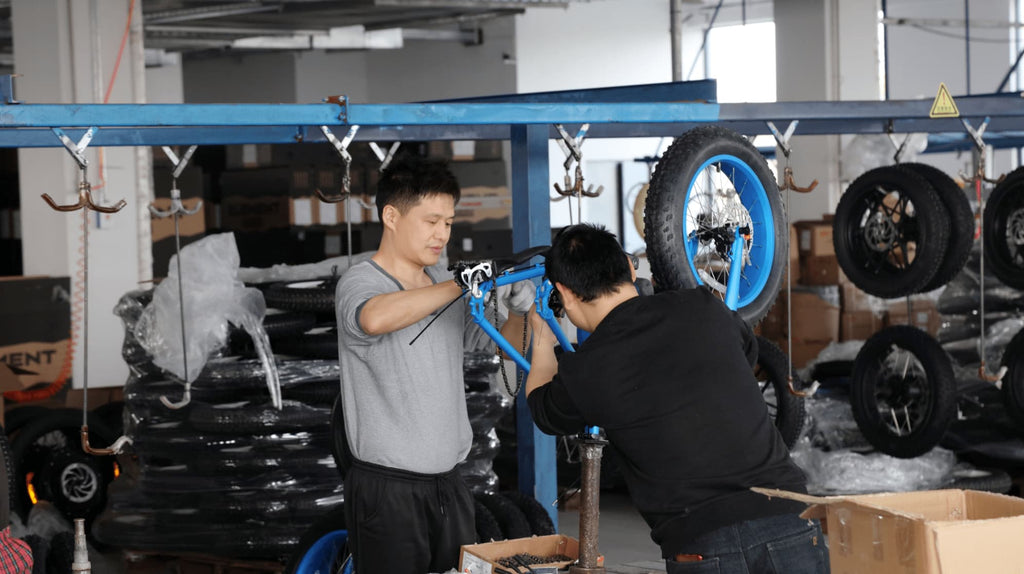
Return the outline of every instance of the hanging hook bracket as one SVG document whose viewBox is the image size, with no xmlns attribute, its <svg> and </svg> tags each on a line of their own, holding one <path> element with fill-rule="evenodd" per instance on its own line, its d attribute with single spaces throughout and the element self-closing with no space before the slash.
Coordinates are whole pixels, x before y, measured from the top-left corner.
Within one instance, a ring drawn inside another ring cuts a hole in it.
<svg viewBox="0 0 1024 574">
<path fill-rule="evenodd" d="M 329 203 L 338 203 L 345 200 L 350 195 L 351 183 L 350 168 L 352 160 L 351 154 L 348 152 L 348 148 L 359 129 L 359 125 L 352 125 L 349 129 L 347 134 L 340 141 L 328 126 L 322 125 L 320 128 L 325 137 L 334 148 L 341 159 L 344 166 L 344 171 L 342 177 L 342 186 L 341 193 L 336 196 L 328 196 L 322 192 L 319 188 L 314 189 L 316 194 L 322 201 Z"/>
<path fill-rule="evenodd" d="M 783 171 L 783 183 L 779 187 L 780 191 L 791 190 L 798 192 L 805 193 L 813 191 L 818 184 L 818 180 L 814 179 L 809 186 L 803 187 L 796 184 L 794 178 L 792 168 L 788 165 L 792 147 L 789 142 L 794 133 L 796 128 L 800 120 L 791 120 L 784 134 L 779 130 L 772 121 L 766 121 L 767 126 L 781 149 L 786 159 L 786 165 Z"/>
</svg>

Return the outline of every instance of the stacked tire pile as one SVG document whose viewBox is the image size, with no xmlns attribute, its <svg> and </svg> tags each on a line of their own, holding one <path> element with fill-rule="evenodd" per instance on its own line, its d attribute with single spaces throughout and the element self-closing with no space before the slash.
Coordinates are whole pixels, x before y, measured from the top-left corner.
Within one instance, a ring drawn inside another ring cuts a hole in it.
<svg viewBox="0 0 1024 574">
<path fill-rule="evenodd" d="M 116 308 L 126 325 L 123 355 L 132 373 L 125 387 L 125 433 L 134 440 L 131 460 L 125 462 L 123 474 L 110 486 L 108 506 L 93 530 L 98 541 L 109 545 L 149 551 L 197 552 L 236 557 L 276 559 L 288 555 L 306 527 L 319 516 L 343 502 L 341 481 L 330 451 L 329 408 L 338 392 L 338 361 L 315 359 L 277 360 L 283 398 L 280 411 L 271 405 L 260 360 L 234 356 L 213 357 L 191 388 L 191 400 L 182 408 L 170 409 L 161 399 L 176 403 L 181 400 L 185 386 L 155 366 L 133 336 L 134 323 L 149 297 L 149 292 L 127 294 Z M 268 334 L 281 337 L 281 331 L 268 324 Z"/>
<path fill-rule="evenodd" d="M 190 389 L 190 402 L 181 408 L 169 408 L 166 403 L 179 403 L 185 390 L 183 383 L 156 366 L 134 336 L 134 327 L 152 292 L 133 292 L 124 296 L 115 309 L 127 328 L 122 353 L 132 372 L 125 387 L 125 432 L 134 441 L 120 477 L 111 484 L 106 508 L 93 529 L 97 540 L 113 546 L 160 552 L 197 552 L 250 559 L 280 559 L 290 555 L 309 526 L 326 514 L 338 514 L 343 500 L 342 477 L 338 470 L 331 412 L 339 394 L 339 371 L 333 305 L 334 280 L 300 284 L 274 284 L 263 290 L 269 307 L 282 312 L 270 312 L 263 323 L 274 351 L 281 384 L 282 409 L 272 406 L 263 368 L 245 332 L 233 333 L 224 349 L 215 354 Z M 476 495 L 493 497 L 499 486 L 492 462 L 499 445 L 493 426 L 509 407 L 507 399 L 491 389 L 491 380 L 499 366 L 493 354 L 466 353 L 467 406 L 474 435 L 473 449 L 459 470 Z"/>
</svg>

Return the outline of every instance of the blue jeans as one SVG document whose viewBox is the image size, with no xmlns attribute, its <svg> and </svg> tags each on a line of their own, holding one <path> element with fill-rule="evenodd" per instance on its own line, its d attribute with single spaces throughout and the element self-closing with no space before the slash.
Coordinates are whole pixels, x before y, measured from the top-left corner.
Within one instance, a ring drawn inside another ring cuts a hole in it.
<svg viewBox="0 0 1024 574">
<path fill-rule="evenodd" d="M 686 562 L 676 562 L 670 558 L 666 562 L 666 574 L 829 574 L 829 562 L 823 534 L 818 520 L 805 520 L 796 515 L 787 514 L 742 522 L 718 529 L 697 538 L 683 548 L 673 551 L 680 554 L 700 554 L 704 560 Z"/>
</svg>

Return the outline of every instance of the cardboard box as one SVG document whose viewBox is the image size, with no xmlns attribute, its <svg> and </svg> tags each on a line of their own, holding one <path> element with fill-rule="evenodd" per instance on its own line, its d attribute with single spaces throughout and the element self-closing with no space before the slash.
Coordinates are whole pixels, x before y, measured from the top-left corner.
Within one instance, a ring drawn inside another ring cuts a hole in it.
<svg viewBox="0 0 1024 574">
<path fill-rule="evenodd" d="M 828 535 L 831 570 L 834 574 L 849 574 L 869 572 L 875 574 L 961 574 L 1021 572 L 1024 564 L 1024 546 L 1018 542 L 1024 535 L 1024 499 L 1003 495 L 977 491 L 945 490 L 851 496 L 820 497 L 754 488 L 763 494 L 799 500 L 811 505 L 802 515 L 807 518 L 819 518 Z"/>
<path fill-rule="evenodd" d="M 190 215 L 183 215 L 178 218 L 179 233 L 182 237 L 200 235 L 206 232 L 205 201 L 197 213 Z M 151 231 L 152 241 L 155 243 L 167 238 L 173 238 L 175 224 L 173 215 L 168 217 L 161 218 L 151 214 Z M 152 201 L 155 208 L 164 212 L 169 211 L 172 201 L 168 198 L 157 198 Z M 188 210 L 194 209 L 201 200 L 199 197 L 180 200 L 182 204 Z"/>
<path fill-rule="evenodd" d="M 0 330 L 0 362 L 16 377 L 21 389 L 40 383 L 51 383 L 57 379 L 65 362 L 71 335 L 70 306 L 70 282 L 68 277 L 16 277 L 0 280 L 0 323 L 8 327 Z"/>
<path fill-rule="evenodd" d="M 801 368 L 810 360 L 816 358 L 820 351 L 833 342 L 839 340 L 840 316 L 838 287 L 824 286 L 826 287 L 797 287 L 792 290 L 793 306 L 792 320 L 793 337 L 793 368 Z M 760 334 L 779 345 L 785 353 L 788 347 L 788 306 L 786 291 L 781 291 L 775 304 L 759 325 Z"/>
<path fill-rule="evenodd" d="M 289 227 L 293 219 L 291 198 L 284 195 L 278 196 L 223 196 L 220 212 L 221 220 L 221 228 L 225 231 L 264 231 L 272 229 Z"/>
<path fill-rule="evenodd" d="M 887 325 L 913 325 L 925 331 L 932 336 L 936 336 L 941 325 L 941 318 L 933 300 L 925 298 L 911 298 L 911 313 L 908 317 L 907 299 L 900 299 L 889 303 Z"/>
<path fill-rule="evenodd" d="M 869 338 L 885 326 L 885 314 L 875 312 L 870 310 L 852 311 L 846 311 L 844 310 L 841 315 L 840 322 L 840 341 L 861 340 L 865 340 Z"/>
<path fill-rule="evenodd" d="M 461 546 L 459 571 L 464 574 L 493 574 L 498 567 L 508 571 L 496 561 L 502 558 L 525 553 L 541 556 L 563 555 L 569 557 L 570 561 L 562 561 L 545 564 L 531 565 L 535 569 L 544 567 L 563 568 L 575 561 L 579 554 L 579 544 L 576 539 L 562 535 L 537 536 L 496 542 Z"/>
<path fill-rule="evenodd" d="M 800 283 L 806 285 L 838 285 L 840 282 L 840 270 L 837 259 L 835 255 L 804 255 L 801 257 L 800 270 Z"/>
<path fill-rule="evenodd" d="M 508 189 L 504 187 L 475 186 L 462 188 L 461 198 L 456 207 L 455 220 L 460 223 L 469 223 L 480 229 L 508 229 L 510 224 L 512 200 Z"/>
<path fill-rule="evenodd" d="M 833 240 L 833 223 L 826 221 L 821 220 L 817 221 L 800 221 L 792 223 L 797 231 L 799 252 L 802 256 L 807 255 L 820 256 L 835 255 Z"/>
</svg>

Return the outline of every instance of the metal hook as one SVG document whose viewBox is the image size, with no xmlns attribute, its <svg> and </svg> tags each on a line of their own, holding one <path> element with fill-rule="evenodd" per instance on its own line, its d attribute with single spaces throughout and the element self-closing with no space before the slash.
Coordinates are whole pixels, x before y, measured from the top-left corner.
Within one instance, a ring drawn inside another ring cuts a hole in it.
<svg viewBox="0 0 1024 574">
<path fill-rule="evenodd" d="M 399 148 L 401 143 L 400 141 L 395 141 L 386 153 L 382 149 L 376 142 L 369 142 L 370 147 L 381 163 L 377 171 L 383 172 L 388 166 L 393 159 L 395 154 Z"/>
<path fill-rule="evenodd" d="M 122 199 L 112 206 L 103 206 L 94 202 L 91 193 L 91 185 L 87 179 L 87 170 L 88 162 L 83 153 L 95 134 L 96 127 L 90 127 L 76 144 L 61 128 L 52 128 L 53 133 L 59 138 L 72 157 L 79 165 L 81 176 L 78 188 L 79 199 L 75 204 L 59 205 L 46 193 L 40 195 L 53 210 L 66 212 L 75 211 L 85 208 L 98 212 L 107 213 L 114 213 L 125 207 L 126 202 Z"/>
<path fill-rule="evenodd" d="M 783 182 L 779 187 L 780 191 L 790 190 L 803 193 L 807 193 L 813 191 L 819 183 L 815 178 L 809 186 L 803 187 L 796 184 L 793 175 L 793 170 L 788 164 L 792 148 L 789 142 L 800 120 L 794 120 L 789 123 L 785 133 L 780 132 L 772 121 L 765 122 L 782 151 L 787 161 L 783 174 Z"/>
<path fill-rule="evenodd" d="M 336 151 L 341 158 L 344 165 L 344 171 L 342 179 L 342 190 L 340 195 L 331 197 L 323 193 L 319 188 L 315 189 L 316 195 L 323 201 L 329 203 L 338 203 L 348 198 L 350 194 L 351 186 L 350 167 L 352 158 L 347 149 L 359 129 L 359 125 L 352 125 L 347 134 L 342 140 L 338 140 L 328 126 L 322 125 L 320 128 L 326 138 L 334 147 Z"/>
<path fill-rule="evenodd" d="M 793 176 L 793 171 L 791 167 L 787 166 L 784 169 L 784 182 L 782 186 L 780 186 L 780 191 L 784 191 L 788 189 L 802 193 L 807 193 L 813 191 L 819 183 L 817 179 L 814 179 L 809 186 L 805 187 L 798 186 L 795 182 Z"/>
<path fill-rule="evenodd" d="M 589 128 L 589 123 L 582 125 L 574 138 L 567 132 L 561 124 L 554 124 L 559 134 L 561 139 L 555 140 L 566 155 L 566 159 L 563 165 L 566 172 L 564 182 L 564 188 L 555 183 L 554 187 L 558 194 L 563 197 L 574 195 L 578 196 L 597 197 L 603 192 L 603 186 L 599 186 L 595 192 L 592 185 L 584 189 L 583 185 L 584 181 L 581 168 L 582 156 L 581 146 Z M 575 178 L 571 179 L 569 174 L 573 164 L 576 163 Z"/>
<path fill-rule="evenodd" d="M 176 403 L 172 402 L 164 396 L 160 396 L 160 402 L 166 407 L 173 410 L 177 410 L 186 406 L 190 403 L 191 397 L 190 390 L 191 382 L 186 382 L 184 394 L 182 400 Z M 187 371 L 186 376 L 187 378 Z"/>
<path fill-rule="evenodd" d="M 99 449 L 91 447 L 89 440 L 89 436 L 88 425 L 83 424 L 80 431 L 81 435 L 81 440 L 83 451 L 89 454 L 100 456 L 104 456 L 120 454 L 124 445 L 133 443 L 131 438 L 123 435 L 116 440 L 110 447 Z"/>
<path fill-rule="evenodd" d="M 202 200 L 199 200 L 194 208 L 190 209 L 185 208 L 181 201 L 180 191 L 177 187 L 177 180 L 198 146 L 192 144 L 180 160 L 169 146 L 162 146 L 164 152 L 175 167 L 172 173 L 172 189 L 170 190 L 171 206 L 169 210 L 165 211 L 157 209 L 153 204 L 149 205 L 150 212 L 155 216 L 161 218 L 165 218 L 175 214 L 182 215 L 192 215 L 197 213 L 202 207 Z"/>
</svg>

